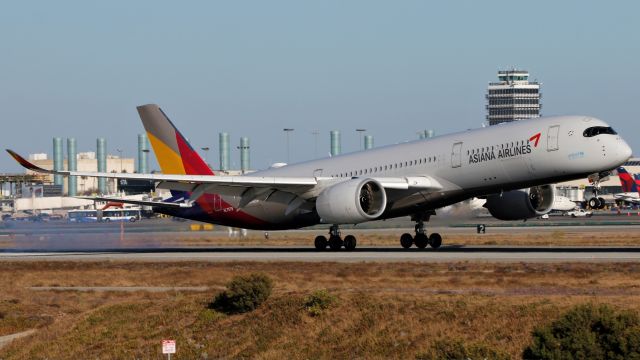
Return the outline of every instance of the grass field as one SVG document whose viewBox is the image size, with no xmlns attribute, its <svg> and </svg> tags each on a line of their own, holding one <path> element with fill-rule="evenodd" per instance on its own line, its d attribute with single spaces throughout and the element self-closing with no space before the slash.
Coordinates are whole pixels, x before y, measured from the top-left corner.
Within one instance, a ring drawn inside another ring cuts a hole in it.
<svg viewBox="0 0 640 360">
<path fill-rule="evenodd" d="M 517 358 L 530 339 L 531 330 L 558 317 L 567 308 L 580 303 L 607 303 L 619 308 L 640 310 L 640 263 L 511 264 L 465 263 L 444 264 L 384 263 L 158 263 L 88 262 L 1 262 L 0 267 L 2 292 L 0 296 L 0 336 L 34 328 L 38 329 L 34 335 L 15 341 L 3 350 L 2 359 L 160 358 L 160 340 L 168 338 L 176 339 L 178 351 L 174 359 L 213 358 L 411 358 L 430 349 L 435 343 L 460 341 L 466 344 L 482 344 Z M 255 312 L 238 315 L 225 315 L 207 308 L 208 303 L 234 275 L 263 272 L 275 281 L 273 296 Z M 192 286 L 206 287 L 207 291 L 97 291 L 41 290 L 37 287 L 82 287 L 158 287 Z M 316 289 L 327 289 L 338 301 L 318 316 L 313 316 L 304 308 L 304 298 Z"/>
<path fill-rule="evenodd" d="M 580 230 L 559 227 L 552 230 L 544 230 L 520 232 L 514 235 L 514 231 L 494 231 L 490 228 L 487 234 L 476 234 L 473 229 L 465 232 L 443 230 L 443 245 L 492 245 L 517 246 L 640 246 L 640 231 L 621 229 L 596 229 L 591 233 Z M 312 247 L 314 236 L 326 233 L 323 231 L 303 233 L 292 231 L 272 233 L 267 241 L 261 234 L 253 232 L 246 238 L 233 238 L 217 233 L 205 233 L 186 236 L 155 240 L 167 245 L 200 247 L 205 246 L 291 246 Z M 399 238 L 401 233 L 407 231 L 412 233 L 412 231 L 399 229 L 394 232 L 384 231 L 354 231 L 344 230 L 343 235 L 352 233 L 357 236 L 359 246 L 399 246 Z"/>
</svg>

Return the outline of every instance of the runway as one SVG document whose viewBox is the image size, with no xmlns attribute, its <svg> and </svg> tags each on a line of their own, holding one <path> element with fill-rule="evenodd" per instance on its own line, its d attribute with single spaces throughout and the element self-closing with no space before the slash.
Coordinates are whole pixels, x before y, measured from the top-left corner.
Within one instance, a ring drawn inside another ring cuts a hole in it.
<svg viewBox="0 0 640 360">
<path fill-rule="evenodd" d="M 240 262 L 245 261 L 268 262 L 286 261 L 291 262 L 444 262 L 471 261 L 502 262 L 631 262 L 640 261 L 640 247 L 550 247 L 546 246 L 534 247 L 506 246 L 444 246 L 437 250 L 402 249 L 389 247 L 363 247 L 350 252 L 344 251 L 327 251 L 319 252 L 313 249 L 294 247 L 214 248 L 171 248 L 92 250 L 80 251 L 35 251 L 23 250 L 19 251 L 5 250 L 0 253 L 0 261 L 131 261 L 154 262 L 197 261 L 212 262 Z"/>
<path fill-rule="evenodd" d="M 224 228 L 206 232 L 189 230 L 191 223 L 176 222 L 165 219 L 146 220 L 130 224 L 99 223 L 79 224 L 62 222 L 40 223 L 8 223 L 0 228 L 0 261 L 135 261 L 158 262 L 193 261 L 216 262 L 251 261 L 260 262 L 446 262 L 469 261 L 506 262 L 623 262 L 640 261 L 640 225 L 631 217 L 602 216 L 603 221 L 591 219 L 574 219 L 563 217 L 564 225 L 537 220 L 514 223 L 497 222 L 487 228 L 487 235 L 478 236 L 472 223 L 454 224 L 441 224 L 429 227 L 430 231 L 445 234 L 445 244 L 439 249 L 402 249 L 396 240 L 402 232 L 413 232 L 412 228 L 371 228 L 345 229 L 344 232 L 356 235 L 360 244 L 355 251 L 316 251 L 313 247 L 313 239 L 316 235 L 326 233 L 326 229 L 310 229 L 269 232 L 269 239 L 265 239 L 264 232 L 250 231 L 246 239 L 230 238 Z M 397 225 L 405 224 L 398 220 Z"/>
</svg>

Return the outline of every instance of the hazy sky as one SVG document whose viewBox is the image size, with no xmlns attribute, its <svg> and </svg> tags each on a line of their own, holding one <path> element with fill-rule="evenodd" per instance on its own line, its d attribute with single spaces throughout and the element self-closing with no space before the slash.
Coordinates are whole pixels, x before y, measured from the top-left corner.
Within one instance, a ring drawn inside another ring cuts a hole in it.
<svg viewBox="0 0 640 360">
<path fill-rule="evenodd" d="M 52 136 L 77 137 L 78 151 L 95 151 L 95 138 L 106 136 L 110 153 L 121 147 L 129 157 L 135 154 L 137 134 L 143 131 L 134 106 L 151 102 L 158 103 L 196 148 L 210 146 L 209 160 L 218 166 L 217 135 L 220 131 L 230 132 L 233 147 L 232 164 L 239 165 L 237 146 L 242 135 L 250 137 L 253 168 L 261 168 L 286 159 L 284 127 L 296 128 L 291 137 L 291 162 L 314 158 L 314 130 L 320 131 L 318 146 L 321 157 L 329 152 L 329 130 L 342 130 L 343 152 L 355 151 L 360 144 L 355 128 L 366 128 L 378 146 L 416 138 L 416 130 L 433 129 L 439 134 L 478 127 L 485 120 L 484 95 L 488 81 L 495 81 L 497 69 L 515 66 L 529 70 L 543 85 L 543 115 L 586 114 L 602 118 L 623 134 L 637 154 L 640 147 L 640 126 L 638 104 L 640 100 L 640 1 L 537 1 L 533 2 L 507 1 L 303 1 L 110 1 L 17 1 L 0 4 L 0 144 L 23 153 L 52 152 Z M 0 155 L 0 173 L 21 171 L 6 154 Z"/>
</svg>

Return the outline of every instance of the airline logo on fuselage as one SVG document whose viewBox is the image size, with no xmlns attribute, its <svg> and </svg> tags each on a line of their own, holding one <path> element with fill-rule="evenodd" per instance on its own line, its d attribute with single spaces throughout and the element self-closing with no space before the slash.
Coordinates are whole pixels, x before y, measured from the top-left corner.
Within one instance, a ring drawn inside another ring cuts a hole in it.
<svg viewBox="0 0 640 360">
<path fill-rule="evenodd" d="M 509 143 L 514 145 L 513 146 L 509 145 L 499 148 L 496 153 L 492 148 L 486 151 L 482 151 L 475 153 L 469 155 L 469 164 L 474 164 L 497 159 L 505 159 L 528 154 L 532 152 L 532 141 L 533 143 L 533 147 L 537 147 L 540 139 L 541 133 L 537 133 L 527 140 L 521 142 Z"/>
</svg>

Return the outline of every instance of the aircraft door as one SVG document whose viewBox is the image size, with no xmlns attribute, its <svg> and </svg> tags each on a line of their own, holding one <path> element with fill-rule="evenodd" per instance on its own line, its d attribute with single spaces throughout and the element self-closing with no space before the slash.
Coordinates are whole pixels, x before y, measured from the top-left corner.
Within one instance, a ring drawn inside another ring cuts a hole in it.
<svg viewBox="0 0 640 360">
<path fill-rule="evenodd" d="M 547 151 L 555 151 L 559 149 L 558 141 L 559 129 L 559 125 L 555 125 L 549 127 L 547 135 Z"/>
<path fill-rule="evenodd" d="M 461 152 L 462 142 L 458 142 L 453 144 L 451 158 L 451 164 L 452 168 L 462 167 L 461 166 Z"/>
<path fill-rule="evenodd" d="M 220 195 L 214 195 L 214 211 L 221 211 L 222 209 L 222 199 Z"/>
</svg>

